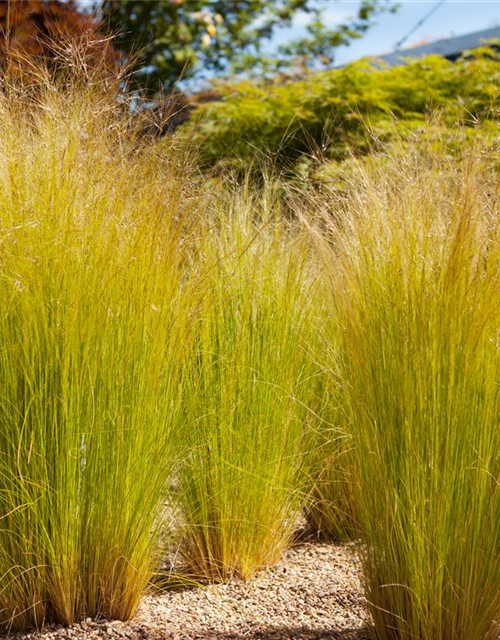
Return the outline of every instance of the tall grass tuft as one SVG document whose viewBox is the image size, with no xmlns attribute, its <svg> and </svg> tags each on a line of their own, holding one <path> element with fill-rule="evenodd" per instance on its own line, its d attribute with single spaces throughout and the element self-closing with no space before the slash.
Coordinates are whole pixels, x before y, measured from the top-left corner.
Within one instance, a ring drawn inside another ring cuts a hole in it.
<svg viewBox="0 0 500 640">
<path fill-rule="evenodd" d="M 436 150 L 409 148 L 404 153 L 353 173 L 344 218 L 330 221 L 329 241 L 325 247 L 336 302 L 335 311 L 341 327 L 342 372 L 356 444 L 361 487 L 357 502 L 364 539 L 362 554 L 365 584 L 376 637 L 382 640 L 484 640 L 497 637 L 500 600 L 500 458 L 500 354 L 498 337 L 500 312 L 500 232 L 498 175 L 494 164 L 478 148 L 466 150 L 458 161 Z"/>
<path fill-rule="evenodd" d="M 277 200 L 266 189 L 263 195 L 253 196 L 243 189 L 224 206 L 203 251 L 207 266 L 206 296 L 197 327 L 195 357 L 191 364 L 186 389 L 185 416 L 186 431 L 181 441 L 188 447 L 180 469 L 178 493 L 185 526 L 183 549 L 190 573 L 198 578 L 223 581 L 233 575 L 247 577 L 263 566 L 275 563 L 293 537 L 304 498 L 303 470 L 306 438 L 307 396 L 316 367 L 307 350 L 307 336 L 311 314 L 310 293 L 315 283 L 307 269 L 307 247 L 300 233 L 289 229 L 279 214 Z"/>
<path fill-rule="evenodd" d="M 168 446 L 179 414 L 180 392 L 179 371 L 187 346 L 195 295 L 185 280 L 191 240 L 195 233 L 197 200 L 185 176 L 173 163 L 147 154 L 125 134 L 116 101 L 100 94 L 98 88 L 65 81 L 64 92 L 49 82 L 26 91 L 20 86 L 0 95 L 0 625 L 12 629 L 39 626 L 47 620 L 68 623 L 91 615 L 125 619 L 133 614 L 160 553 L 166 485 L 174 467 Z"/>
</svg>

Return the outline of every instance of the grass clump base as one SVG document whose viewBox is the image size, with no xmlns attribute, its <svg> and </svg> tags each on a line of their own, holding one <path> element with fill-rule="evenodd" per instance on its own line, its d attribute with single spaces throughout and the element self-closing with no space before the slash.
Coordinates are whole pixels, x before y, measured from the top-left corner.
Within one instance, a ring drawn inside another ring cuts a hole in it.
<svg viewBox="0 0 500 640">
<path fill-rule="evenodd" d="M 305 515 L 309 532 L 323 538 L 335 541 L 345 541 L 358 539 L 359 530 L 355 508 L 356 502 L 356 492 L 357 474 L 354 461 L 354 449 L 352 433 L 343 432 L 335 427 L 330 427 L 316 434 L 316 445 L 309 456 L 313 459 L 310 465 L 310 478 L 313 487 L 305 508 Z"/>
<path fill-rule="evenodd" d="M 356 512 L 356 498 L 358 475 L 356 467 L 355 444 L 351 426 L 346 415 L 345 406 L 344 382 L 332 364 L 338 357 L 338 338 L 332 338 L 336 331 L 336 322 L 331 311 L 333 299 L 324 293 L 328 285 L 324 275 L 319 277 L 318 298 L 314 303 L 315 315 L 314 340 L 310 340 L 311 356 L 317 364 L 317 373 L 312 381 L 309 404 L 310 412 L 307 422 L 307 458 L 306 469 L 309 494 L 304 511 L 308 533 L 324 539 L 338 542 L 358 539 L 359 533 Z"/>
</svg>

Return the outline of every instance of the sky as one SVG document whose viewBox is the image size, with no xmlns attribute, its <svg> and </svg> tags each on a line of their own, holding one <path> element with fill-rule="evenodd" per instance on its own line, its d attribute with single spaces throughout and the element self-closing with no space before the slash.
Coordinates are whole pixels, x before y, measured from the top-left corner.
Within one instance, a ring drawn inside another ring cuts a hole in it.
<svg viewBox="0 0 500 640">
<path fill-rule="evenodd" d="M 421 27 L 417 29 L 405 43 L 404 46 L 468 33 L 500 25 L 500 0 L 445 0 Z M 393 51 L 397 42 L 401 39 L 434 7 L 439 4 L 434 0 L 399 0 L 400 9 L 394 14 L 383 14 L 378 19 L 378 24 L 370 29 L 362 39 L 353 42 L 350 46 L 339 48 L 336 55 L 335 64 L 343 64 L 367 55 L 379 55 Z M 356 14 L 360 3 L 356 0 L 315 0 L 323 8 L 327 24 L 335 25 Z M 304 25 L 308 17 L 302 14 L 296 17 L 293 27 L 281 30 L 275 37 L 273 45 L 292 38 L 300 37 L 304 32 Z"/>
</svg>

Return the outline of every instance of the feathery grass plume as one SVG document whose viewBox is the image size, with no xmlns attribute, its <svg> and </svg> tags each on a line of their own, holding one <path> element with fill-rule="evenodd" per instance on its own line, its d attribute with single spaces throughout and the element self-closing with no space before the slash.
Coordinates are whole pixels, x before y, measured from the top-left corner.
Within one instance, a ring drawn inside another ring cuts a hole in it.
<svg viewBox="0 0 500 640">
<path fill-rule="evenodd" d="M 498 174 L 480 148 L 466 148 L 460 160 L 445 156 L 433 142 L 434 149 L 408 147 L 404 153 L 353 173 L 344 219 L 331 222 L 328 243 L 324 244 L 341 332 L 342 372 L 355 437 L 361 485 L 357 503 L 364 539 L 362 555 L 366 593 L 373 619 L 375 637 L 381 640 L 484 640 L 497 638 L 500 597 L 500 459 L 500 354 L 498 341 L 500 302 L 500 231 Z"/>
<path fill-rule="evenodd" d="M 190 365 L 190 380 L 186 384 L 185 420 L 186 430 L 181 442 L 188 448 L 182 462 L 179 477 L 179 500 L 185 524 L 183 550 L 190 574 L 200 579 L 223 580 L 235 575 L 246 578 L 263 566 L 275 563 L 293 536 L 304 497 L 303 472 L 307 394 L 315 366 L 307 351 L 308 320 L 311 316 L 310 294 L 315 282 L 307 269 L 307 247 L 302 234 L 293 232 L 280 216 L 277 199 L 266 186 L 263 195 L 255 196 L 244 188 L 221 205 L 219 217 L 203 251 L 207 262 L 207 293 L 198 323 L 196 357 Z"/>
<path fill-rule="evenodd" d="M 168 447 L 179 413 L 181 360 L 187 352 L 195 293 L 186 274 L 190 261 L 191 238 L 196 234 L 199 200 L 184 172 L 167 159 L 157 158 L 126 139 L 116 100 L 88 83 L 64 81 L 64 91 L 45 77 L 34 91 L 7 86 L 0 96 L 0 475 L 0 625 L 13 629 L 37 626 L 48 620 L 67 623 L 89 616 L 129 619 L 158 559 L 166 486 L 173 464 Z"/>
</svg>

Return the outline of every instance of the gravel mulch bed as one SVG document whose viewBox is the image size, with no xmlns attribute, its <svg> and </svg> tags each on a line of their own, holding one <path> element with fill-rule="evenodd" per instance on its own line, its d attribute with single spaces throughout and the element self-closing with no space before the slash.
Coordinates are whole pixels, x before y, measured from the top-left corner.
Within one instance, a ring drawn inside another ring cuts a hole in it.
<svg viewBox="0 0 500 640">
<path fill-rule="evenodd" d="M 359 581 L 359 567 L 351 545 L 336 545 L 305 542 L 288 551 L 278 565 L 261 572 L 250 582 L 234 580 L 227 584 L 171 589 L 145 597 L 135 618 L 128 623 L 109 621 L 87 622 L 67 628 L 47 628 L 42 631 L 16 636 L 24 640 L 80 640 L 92 638 L 145 640 L 367 640 L 369 635 L 366 622 L 367 615 Z"/>
</svg>

